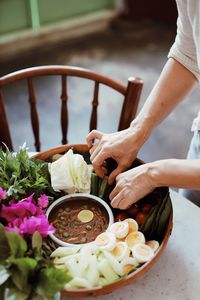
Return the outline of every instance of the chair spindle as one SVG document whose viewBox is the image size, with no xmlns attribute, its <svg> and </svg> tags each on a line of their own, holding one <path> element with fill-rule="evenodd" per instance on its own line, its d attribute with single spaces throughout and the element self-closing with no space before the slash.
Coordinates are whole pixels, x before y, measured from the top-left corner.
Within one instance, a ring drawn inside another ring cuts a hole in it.
<svg viewBox="0 0 200 300">
<path fill-rule="evenodd" d="M 99 82 L 95 81 L 94 90 L 92 105 L 92 110 L 90 122 L 90 131 L 97 128 L 97 110 L 99 102 L 98 100 L 99 90 Z"/>
<path fill-rule="evenodd" d="M 36 151 L 40 151 L 40 145 L 39 128 L 39 121 L 37 109 L 36 104 L 36 99 L 33 82 L 32 78 L 28 78 L 27 80 L 28 82 L 29 100 L 30 105 L 31 117 L 32 128 L 33 130 L 35 141 L 35 145 Z"/>
<path fill-rule="evenodd" d="M 122 130 L 127 128 L 130 126 L 130 122 L 135 118 L 139 102 L 142 89 L 143 85 L 143 80 L 139 78 L 130 77 L 128 80 L 128 83 L 126 92 L 122 109 L 119 123 L 118 130 Z"/>
<path fill-rule="evenodd" d="M 62 137 L 62 144 L 67 144 L 68 140 L 67 140 L 68 122 L 68 109 L 67 102 L 68 98 L 67 91 L 67 77 L 66 75 L 62 75 L 61 80 L 62 78 L 62 85 L 61 100 L 61 119 Z"/>
<path fill-rule="evenodd" d="M 0 114 L 1 118 L 0 129 L 0 147 L 4 147 L 3 143 L 5 143 L 7 147 L 11 150 L 13 150 L 13 148 L 12 141 L 8 124 L 5 108 L 4 106 L 3 95 L 2 91 L 0 89 Z"/>
</svg>

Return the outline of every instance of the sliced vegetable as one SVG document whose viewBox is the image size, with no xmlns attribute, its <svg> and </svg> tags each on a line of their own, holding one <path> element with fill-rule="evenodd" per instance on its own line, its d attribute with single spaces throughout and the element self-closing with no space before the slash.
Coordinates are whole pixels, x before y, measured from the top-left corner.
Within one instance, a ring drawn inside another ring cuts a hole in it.
<svg viewBox="0 0 200 300">
<path fill-rule="evenodd" d="M 104 176 L 102 180 L 101 179 L 101 183 L 99 189 L 98 196 L 103 199 L 106 192 L 106 191 L 108 184 L 108 176 Z"/>
<path fill-rule="evenodd" d="M 82 271 L 78 266 L 78 259 L 74 258 L 75 257 L 70 257 L 65 263 L 66 266 L 70 274 L 74 277 L 80 277 L 82 276 L 81 272 L 82 274 L 81 270 Z"/>
<path fill-rule="evenodd" d="M 98 196 L 98 187 L 99 177 L 95 174 L 97 173 L 92 172 L 91 177 L 91 184 L 90 193 L 93 195 Z"/>
<path fill-rule="evenodd" d="M 111 253 L 107 251 L 103 251 L 103 253 L 105 257 L 106 258 L 108 263 L 110 264 L 112 268 L 115 272 L 117 275 L 122 276 L 123 274 L 122 267 L 121 265 L 115 257 L 115 256 L 111 254 Z"/>
<path fill-rule="evenodd" d="M 98 286 L 99 278 L 99 274 L 97 258 L 95 255 L 90 255 L 88 260 L 89 262 L 87 269 L 85 273 L 85 278 L 90 282 L 92 286 Z"/>
<path fill-rule="evenodd" d="M 92 221 L 92 220 L 94 217 L 94 215 L 92 211 L 91 210 L 83 209 L 85 210 L 81 210 L 78 215 L 78 219 L 83 223 L 86 223 Z"/>
<path fill-rule="evenodd" d="M 67 290 L 69 289 L 80 288 L 90 288 L 92 287 L 90 283 L 87 279 L 80 277 L 77 276 L 75 277 L 69 282 L 65 285 L 64 289 L 68 289 Z"/>
<path fill-rule="evenodd" d="M 159 246 L 158 242 L 153 240 L 149 242 L 149 246 L 145 244 L 145 238 L 142 232 L 138 231 L 138 223 L 133 219 L 130 218 L 121 222 L 115 222 L 111 228 L 115 233 L 126 234 L 123 231 L 125 227 L 126 233 L 130 232 L 123 241 L 120 241 L 113 232 L 107 231 L 97 236 L 95 242 L 83 245 L 77 250 L 77 247 L 71 247 L 68 252 L 64 246 L 57 250 L 53 252 L 51 256 L 56 258 L 54 260 L 55 267 L 65 271 L 75 278 L 65 286 L 65 289 L 98 287 L 110 284 L 126 276 L 137 268 L 143 263 L 144 263 L 152 258 L 154 254 L 154 250 Z"/>
<path fill-rule="evenodd" d="M 59 247 L 54 251 L 51 253 L 51 257 L 63 257 L 68 255 L 77 253 L 80 247 L 76 246 L 77 247 Z"/>
<path fill-rule="evenodd" d="M 119 277 L 108 262 L 107 259 L 103 259 L 98 262 L 98 267 L 100 272 L 105 278 L 107 280 L 110 282 L 113 282 L 119 279 Z"/>
</svg>

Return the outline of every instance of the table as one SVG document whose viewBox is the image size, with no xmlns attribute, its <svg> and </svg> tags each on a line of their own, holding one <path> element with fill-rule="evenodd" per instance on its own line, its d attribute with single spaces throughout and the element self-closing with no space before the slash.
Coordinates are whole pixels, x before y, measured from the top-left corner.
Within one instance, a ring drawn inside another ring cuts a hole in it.
<svg viewBox="0 0 200 300">
<path fill-rule="evenodd" d="M 185 198 L 179 195 L 177 192 L 170 190 L 174 213 L 173 222 L 174 224 L 172 234 L 168 242 L 167 246 L 159 260 L 148 273 L 147 273 L 139 279 L 128 286 L 118 290 L 108 295 L 96 297 L 79 298 L 63 297 L 62 300 L 68 300 L 87 299 L 92 300 L 96 299 L 101 300 L 144 300 L 200 300 L 200 253 L 200 208 L 195 205 Z"/>
</svg>

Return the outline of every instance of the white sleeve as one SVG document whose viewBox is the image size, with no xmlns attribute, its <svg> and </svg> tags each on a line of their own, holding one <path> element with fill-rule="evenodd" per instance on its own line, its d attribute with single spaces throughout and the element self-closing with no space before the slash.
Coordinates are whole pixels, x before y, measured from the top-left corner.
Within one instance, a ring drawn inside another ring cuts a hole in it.
<svg viewBox="0 0 200 300">
<path fill-rule="evenodd" d="M 177 33 L 174 44 L 172 46 L 168 54 L 168 58 L 173 58 L 179 62 L 183 65 L 194 74 L 196 78 L 200 81 L 200 74 L 198 65 L 197 60 L 196 48 L 195 43 L 193 36 L 193 32 L 190 20 L 187 11 L 188 13 L 187 6 L 187 1 L 183 0 L 177 0 L 178 15 L 177 24 Z"/>
</svg>

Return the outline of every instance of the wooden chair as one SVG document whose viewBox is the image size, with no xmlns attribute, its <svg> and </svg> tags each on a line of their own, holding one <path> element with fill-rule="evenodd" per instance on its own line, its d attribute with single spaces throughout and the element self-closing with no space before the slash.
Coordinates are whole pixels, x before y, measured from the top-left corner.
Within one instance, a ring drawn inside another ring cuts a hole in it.
<svg viewBox="0 0 200 300">
<path fill-rule="evenodd" d="M 3 146 L 2 142 L 6 144 L 9 149 L 13 150 L 13 144 L 10 132 L 9 125 L 4 103 L 4 87 L 16 81 L 23 80 L 27 81 L 29 99 L 31 120 L 35 143 L 35 147 L 36 151 L 40 151 L 40 130 L 35 89 L 34 86 L 34 78 L 39 76 L 56 75 L 60 76 L 61 84 L 61 112 L 60 116 L 62 135 L 62 144 L 68 143 L 67 137 L 68 129 L 68 105 L 67 82 L 68 77 L 72 76 L 73 77 L 85 78 L 94 82 L 93 95 L 91 98 L 92 108 L 89 127 L 89 131 L 97 128 L 97 113 L 99 101 L 98 97 L 100 84 L 105 85 L 125 96 L 124 97 L 118 128 L 120 130 L 127 128 L 132 120 L 134 119 L 137 109 L 143 84 L 143 81 L 139 78 L 130 78 L 129 77 L 127 87 L 110 78 L 87 69 L 75 67 L 51 65 L 49 66 L 41 66 L 20 70 L 0 77 L 0 119 L 1 117 L 0 126 L 0 146 Z"/>
</svg>

